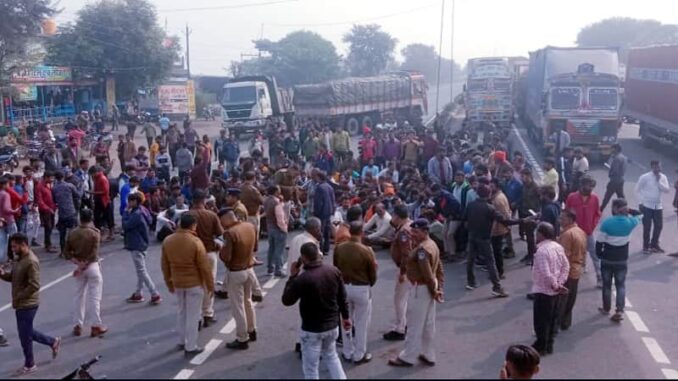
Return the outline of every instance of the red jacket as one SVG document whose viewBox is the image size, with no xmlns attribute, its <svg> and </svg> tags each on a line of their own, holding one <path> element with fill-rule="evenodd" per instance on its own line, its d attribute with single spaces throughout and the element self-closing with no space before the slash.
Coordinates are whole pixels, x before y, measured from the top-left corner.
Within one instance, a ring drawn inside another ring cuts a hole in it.
<svg viewBox="0 0 678 381">
<path fill-rule="evenodd" d="M 56 209 L 56 205 L 53 199 L 52 194 L 52 184 L 48 185 L 42 180 L 36 185 L 35 192 L 35 198 L 38 204 L 38 208 L 39 212 L 44 213 L 55 214 Z"/>
<path fill-rule="evenodd" d="M 98 172 L 94 178 L 94 192 L 101 193 L 96 195 L 103 207 L 107 207 L 111 203 L 110 190 L 110 186 L 109 182 L 107 178 L 103 172 Z"/>
<path fill-rule="evenodd" d="M 25 205 L 28 201 L 28 193 L 25 191 L 23 196 L 19 195 L 17 191 L 14 188 L 10 187 L 7 190 L 10 195 L 10 200 L 12 209 L 16 209 L 23 205 Z M 15 215 L 16 219 L 20 217 L 22 213 L 20 209 Z"/>
<path fill-rule="evenodd" d="M 592 235 L 601 218 L 600 205 L 598 196 L 592 193 L 585 202 L 583 197 L 580 192 L 574 192 L 569 195 L 566 200 L 565 207 L 566 209 L 575 211 L 576 217 L 576 223 L 588 236 Z"/>
</svg>

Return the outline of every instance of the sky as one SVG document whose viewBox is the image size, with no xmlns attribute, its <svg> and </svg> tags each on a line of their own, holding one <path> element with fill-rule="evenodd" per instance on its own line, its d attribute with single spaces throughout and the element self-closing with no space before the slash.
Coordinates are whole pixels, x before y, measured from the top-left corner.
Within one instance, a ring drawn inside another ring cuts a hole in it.
<svg viewBox="0 0 678 381">
<path fill-rule="evenodd" d="M 444 14 L 442 56 L 449 58 L 452 54 L 452 40 L 455 60 L 463 65 L 470 58 L 486 56 L 527 56 L 528 52 L 547 46 L 574 46 L 578 31 L 583 27 L 602 19 L 616 16 L 658 20 L 663 23 L 678 24 L 678 0 L 445 0 L 445 13 L 441 13 L 443 0 L 175 0 L 149 0 L 157 6 L 159 23 L 171 34 L 184 37 L 185 25 L 190 27 L 191 69 L 192 74 L 227 75 L 225 69 L 231 60 L 241 60 L 243 55 L 256 54 L 252 41 L 262 37 L 276 41 L 294 30 L 304 29 L 316 32 L 334 43 L 340 54 L 346 56 L 347 46 L 342 41 L 342 36 L 350 30 L 352 24 L 376 23 L 398 40 L 396 51 L 411 43 L 422 43 L 435 46 L 438 51 L 441 29 L 441 14 Z M 59 0 L 58 6 L 64 11 L 55 19 L 61 22 L 73 20 L 78 9 L 93 0 Z M 454 3 L 454 29 L 452 27 L 452 3 Z"/>
</svg>

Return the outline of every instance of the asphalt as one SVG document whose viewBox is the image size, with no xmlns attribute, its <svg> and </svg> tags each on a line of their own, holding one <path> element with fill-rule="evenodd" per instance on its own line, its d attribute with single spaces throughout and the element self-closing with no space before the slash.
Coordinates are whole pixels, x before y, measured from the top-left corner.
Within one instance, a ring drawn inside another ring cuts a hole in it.
<svg viewBox="0 0 678 381">
<path fill-rule="evenodd" d="M 102 338 L 70 337 L 74 281 L 68 275 L 74 266 L 39 249 L 42 286 L 53 284 L 41 293 L 41 303 L 35 325 L 41 332 L 64 337 L 61 355 L 52 362 L 49 349 L 38 344 L 34 346 L 39 370 L 29 378 L 54 378 L 63 376 L 95 355 L 103 355 L 102 360 L 92 368 L 94 376 L 113 378 L 299 378 L 303 376 L 299 359 L 292 350 L 300 321 L 297 307 L 283 307 L 280 299 L 285 279 L 271 282 L 260 267 L 256 270 L 267 293 L 263 302 L 257 305 L 258 339 L 247 351 L 234 351 L 224 348 L 225 343 L 234 339 L 229 302 L 218 300 L 216 304 L 218 323 L 200 332 L 200 343 L 214 349 L 193 362 L 175 349 L 175 301 L 162 282 L 159 245 L 151 246 L 147 258 L 150 273 L 164 298 L 162 305 L 128 304 L 123 300 L 133 291 L 135 276 L 131 260 L 119 238 L 102 248 L 104 285 L 101 317 L 111 330 Z M 380 251 L 378 280 L 373 290 L 373 312 L 368 338 L 368 349 L 375 356 L 371 362 L 360 366 L 344 363 L 348 378 L 497 378 L 507 346 L 516 343 L 530 344 L 533 340 L 531 302 L 524 297 L 531 285 L 530 269 L 514 260 L 507 261 L 506 279 L 503 284 L 510 296 L 504 299 L 492 298 L 486 273 L 475 269 L 480 287 L 472 292 L 464 290 L 465 268 L 463 264 L 446 264 L 445 302 L 437 306 L 436 339 L 438 362 L 434 368 L 418 365 L 409 369 L 394 369 L 385 364 L 387 359 L 398 354 L 403 342 L 387 342 L 381 339 L 393 316 L 392 297 L 396 270 L 386 251 Z M 657 254 L 646 256 L 640 253 L 641 227 L 633 233 L 627 288 L 627 319 L 618 326 L 597 312 L 601 297 L 592 272 L 586 273 L 581 281 L 572 329 L 557 336 L 554 354 L 543 358 L 539 378 L 676 378 L 678 365 L 678 338 L 674 314 L 678 307 L 675 290 L 678 285 L 678 258 Z M 644 147 L 637 137 L 637 126 L 623 126 L 619 139 L 633 164 L 629 166 L 626 189 L 631 206 L 636 204 L 632 186 L 654 157 L 661 159 L 671 182 L 676 179 L 677 156 Z M 2 282 L 0 286 L 0 325 L 8 336 L 10 347 L 0 348 L 0 377 L 7 377 L 23 363 L 10 302 L 10 284 Z M 662 245 L 669 253 L 678 251 L 676 214 L 671 211 L 671 194 L 664 197 L 665 212 Z M 606 168 L 599 166 L 590 171 L 598 183 L 595 191 L 602 197 L 606 183 Z M 199 133 L 217 134 L 218 125 L 198 124 Z M 524 242 L 516 241 L 517 259 L 525 250 Z M 525 137 L 528 147 L 540 162 L 539 153 Z M 259 256 L 263 258 L 267 246 L 264 240 Z"/>
</svg>

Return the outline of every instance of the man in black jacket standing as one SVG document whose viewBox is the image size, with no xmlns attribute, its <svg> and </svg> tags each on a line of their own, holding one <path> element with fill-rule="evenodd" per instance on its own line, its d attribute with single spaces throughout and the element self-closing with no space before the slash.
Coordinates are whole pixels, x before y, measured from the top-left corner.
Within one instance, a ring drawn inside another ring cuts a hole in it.
<svg viewBox="0 0 678 381">
<path fill-rule="evenodd" d="M 489 186 L 480 184 L 477 190 L 478 198 L 469 204 L 466 209 L 466 217 L 469 235 L 469 246 L 467 264 L 467 281 L 466 290 L 472 290 L 477 288 L 474 271 L 475 256 L 480 256 L 482 261 L 486 263 L 491 281 L 493 285 L 492 291 L 492 295 L 498 297 L 507 297 L 508 295 L 501 286 L 496 265 L 491 246 L 491 232 L 494 221 L 497 221 L 506 225 L 514 225 L 519 223 L 519 220 L 507 219 L 492 206 L 488 200 L 491 192 Z"/>
<path fill-rule="evenodd" d="M 301 340 L 303 369 L 305 379 L 318 379 L 320 358 L 322 355 L 332 379 L 346 379 L 337 351 L 335 343 L 339 335 L 338 323 L 341 314 L 343 328 L 347 331 L 351 329 L 346 293 L 341 272 L 335 267 L 323 264 L 317 245 L 311 241 L 301 246 L 301 258 L 290 268 L 290 277 L 285 286 L 282 301 L 285 306 L 292 306 L 299 300 L 299 307 L 302 321 Z M 303 273 L 299 274 L 302 264 L 304 269 Z"/>
</svg>

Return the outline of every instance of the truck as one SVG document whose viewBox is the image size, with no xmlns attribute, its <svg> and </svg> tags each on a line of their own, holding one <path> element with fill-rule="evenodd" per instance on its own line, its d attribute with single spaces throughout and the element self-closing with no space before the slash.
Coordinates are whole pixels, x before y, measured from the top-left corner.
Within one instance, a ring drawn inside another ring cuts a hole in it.
<svg viewBox="0 0 678 381">
<path fill-rule="evenodd" d="M 294 118 L 322 118 L 334 126 L 344 126 L 352 136 L 361 132 L 363 127 L 371 127 L 386 120 L 405 120 L 414 125 L 421 123 L 422 118 L 428 111 L 427 95 L 428 85 L 422 73 L 410 71 L 400 71 L 373 77 L 349 78 L 324 82 L 319 84 L 297 85 L 290 89 L 285 89 L 278 86 L 274 77 L 266 76 L 245 77 L 234 79 L 225 84 L 222 93 L 221 102 L 224 112 L 222 125 L 237 134 L 260 130 L 273 118 L 284 120 L 288 126 L 293 124 Z"/>
<path fill-rule="evenodd" d="M 678 97 L 678 45 L 665 45 L 630 49 L 628 55 L 623 114 L 639 122 L 639 133 L 645 144 L 654 147 L 661 145 L 669 147 L 673 149 L 678 148 L 678 109 L 675 104 Z"/>
<path fill-rule="evenodd" d="M 612 145 L 616 143 L 618 130 L 621 125 L 620 109 L 621 97 L 619 72 L 619 56 L 617 48 L 563 48 L 550 46 L 530 53 L 530 59 L 527 82 L 526 107 L 526 123 L 529 136 L 544 148 L 545 153 L 554 154 L 555 144 L 550 137 L 558 131 L 566 131 L 571 139 L 571 146 L 581 147 L 595 161 L 609 156 Z"/>
<path fill-rule="evenodd" d="M 464 100 L 466 113 L 465 124 L 477 125 L 487 121 L 507 128 L 512 120 L 514 112 L 513 101 L 513 76 L 508 58 L 504 57 L 471 58 L 467 64 L 467 79 L 464 89 Z"/>
<path fill-rule="evenodd" d="M 513 110 L 518 119 L 525 119 L 525 109 L 527 85 L 527 77 L 529 66 L 529 58 L 523 57 L 510 57 L 509 62 L 512 73 L 512 79 L 513 83 L 512 86 Z"/>
</svg>

